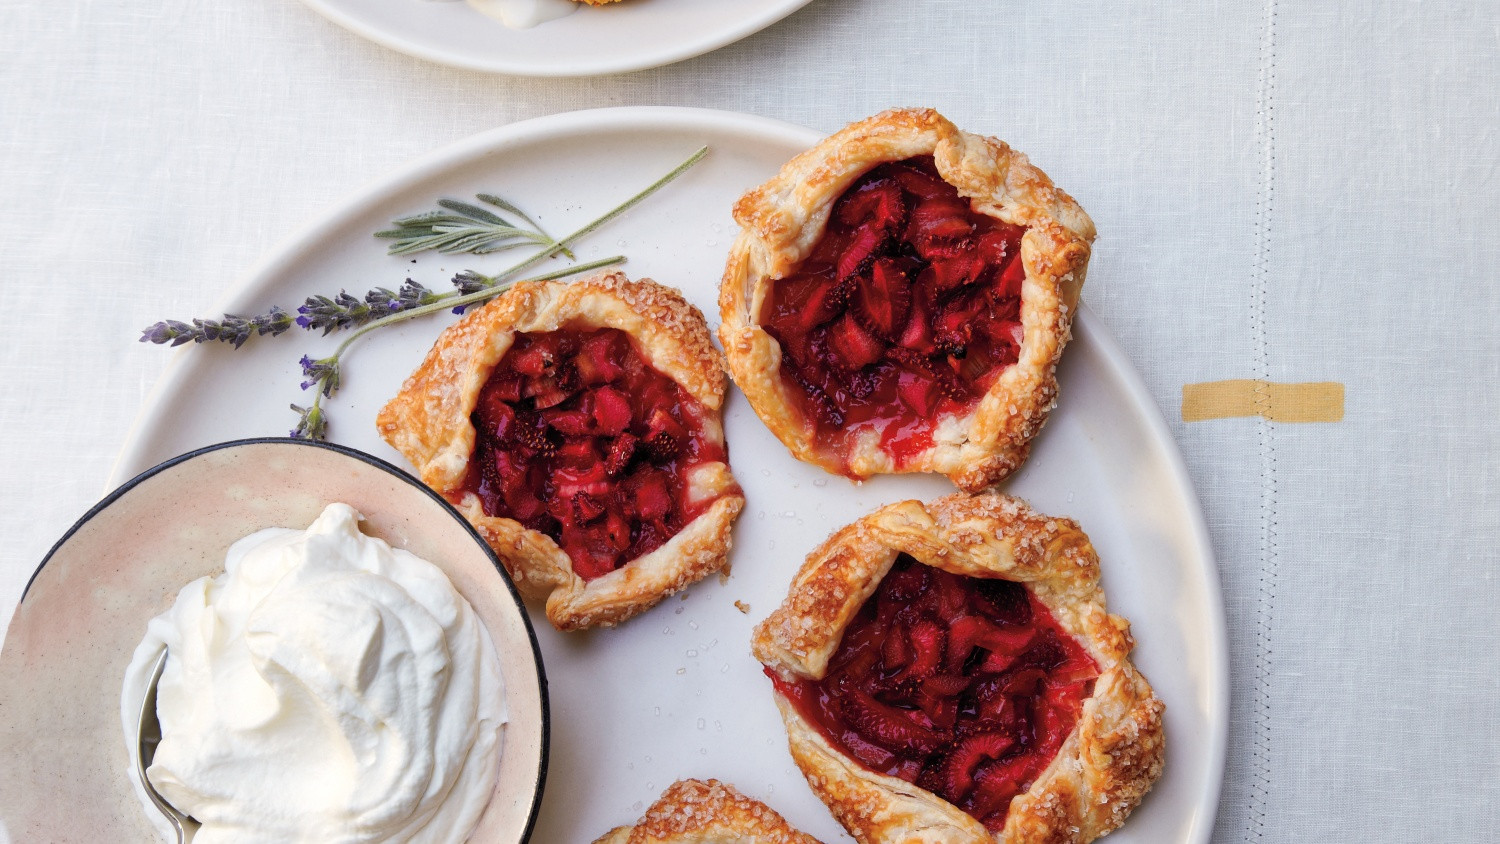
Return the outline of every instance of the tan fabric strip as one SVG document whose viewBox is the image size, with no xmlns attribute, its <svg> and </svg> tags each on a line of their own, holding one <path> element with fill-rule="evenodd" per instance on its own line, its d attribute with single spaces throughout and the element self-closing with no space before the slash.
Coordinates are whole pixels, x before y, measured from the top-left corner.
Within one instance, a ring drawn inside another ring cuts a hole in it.
<svg viewBox="0 0 1500 844">
<path fill-rule="evenodd" d="M 1272 421 L 1297 423 L 1310 422 L 1338 422 L 1344 418 L 1344 384 L 1337 382 L 1282 383 L 1242 379 L 1208 382 L 1184 385 L 1181 412 L 1183 421 L 1192 422 L 1235 417 L 1260 416 Z"/>
</svg>

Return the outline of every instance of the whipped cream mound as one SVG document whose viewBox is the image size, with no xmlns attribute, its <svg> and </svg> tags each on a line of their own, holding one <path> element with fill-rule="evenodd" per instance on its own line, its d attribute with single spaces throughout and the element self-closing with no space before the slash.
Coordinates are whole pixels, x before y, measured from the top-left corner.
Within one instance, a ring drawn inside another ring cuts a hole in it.
<svg viewBox="0 0 1500 844">
<path fill-rule="evenodd" d="M 459 842 L 475 827 L 494 789 L 505 717 L 502 680 L 493 643 L 474 611 L 435 565 L 359 532 L 360 515 L 346 504 L 330 504 L 306 531 L 274 528 L 241 539 L 228 550 L 224 574 L 185 585 L 172 608 L 152 621 L 128 671 L 121 711 L 133 769 L 136 712 L 148 669 L 163 644 L 170 649 L 156 703 L 163 736 L 147 776 L 168 801 L 203 824 L 195 842 Z"/>
</svg>

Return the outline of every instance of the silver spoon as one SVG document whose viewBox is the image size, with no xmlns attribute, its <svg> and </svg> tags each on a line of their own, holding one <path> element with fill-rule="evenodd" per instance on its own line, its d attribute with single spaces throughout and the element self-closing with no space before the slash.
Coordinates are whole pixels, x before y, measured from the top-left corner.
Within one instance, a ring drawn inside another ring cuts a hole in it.
<svg viewBox="0 0 1500 844">
<path fill-rule="evenodd" d="M 178 844 L 189 844 L 200 825 L 175 808 L 158 793 L 146 774 L 162 736 L 156 708 L 157 688 L 162 675 L 168 654 L 165 647 L 154 664 L 143 700 L 138 721 L 138 746 L 137 775 L 148 797 L 167 819 L 176 833 Z"/>
</svg>

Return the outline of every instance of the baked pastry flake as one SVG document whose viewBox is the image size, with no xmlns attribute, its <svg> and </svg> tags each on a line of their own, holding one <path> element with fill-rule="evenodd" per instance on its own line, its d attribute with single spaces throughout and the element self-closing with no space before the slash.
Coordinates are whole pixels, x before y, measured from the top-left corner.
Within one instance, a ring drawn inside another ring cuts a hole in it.
<svg viewBox="0 0 1500 844">
<path fill-rule="evenodd" d="M 818 796 L 861 844 L 906 842 L 1088 842 L 1118 827 L 1160 775 L 1163 761 L 1162 704 L 1127 657 L 1133 646 L 1127 621 L 1106 612 L 1095 551 L 1075 522 L 1037 514 L 1017 498 L 990 493 L 892 504 L 837 532 L 807 558 L 783 604 L 754 630 L 753 650 L 773 682 L 793 758 Z"/>
<path fill-rule="evenodd" d="M 997 483 L 1021 465 L 1056 396 L 1054 369 L 1070 331 L 1095 229 L 1082 209 L 1024 157 L 998 140 L 965 133 L 932 110 L 892 110 L 850 126 L 790 161 L 774 179 L 744 195 L 733 208 L 742 230 L 732 246 L 721 287 L 721 336 L 733 377 L 763 421 L 797 458 L 855 478 L 894 472 L 940 472 L 970 492 Z"/>
<path fill-rule="evenodd" d="M 729 469 L 721 419 L 725 383 L 721 362 L 700 312 L 669 287 L 612 272 L 568 282 L 521 283 L 448 328 L 376 420 L 381 435 L 416 467 L 423 481 L 454 503 L 493 548 L 524 595 L 545 602 L 549 621 L 562 630 L 618 623 L 723 566 L 729 549 L 731 527 L 745 500 Z"/>
<path fill-rule="evenodd" d="M 672 784 L 634 826 L 618 827 L 596 840 L 593 844 L 819 844 L 817 840 L 790 827 L 778 813 L 756 800 L 745 796 L 732 786 L 716 780 L 686 779 Z"/>
</svg>

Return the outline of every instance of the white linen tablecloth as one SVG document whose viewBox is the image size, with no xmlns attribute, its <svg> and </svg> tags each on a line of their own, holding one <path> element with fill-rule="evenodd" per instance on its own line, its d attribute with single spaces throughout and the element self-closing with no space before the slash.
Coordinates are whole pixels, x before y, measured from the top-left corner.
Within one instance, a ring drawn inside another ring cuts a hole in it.
<svg viewBox="0 0 1500 844">
<path fill-rule="evenodd" d="M 1500 829 L 1500 583 L 1495 576 L 1500 518 L 1500 233 L 1500 4 L 1455 2 L 1198 3 L 819 0 L 768 30 L 706 56 L 659 69 L 589 80 L 527 80 L 446 69 L 390 52 L 339 29 L 292 0 L 136 4 L 5 0 L 0 14 L 0 528 L 0 620 L 8 619 L 30 574 L 55 539 L 100 496 L 130 424 L 171 354 L 136 342 L 140 327 L 163 317 L 205 316 L 257 257 L 335 201 L 422 153 L 485 128 L 551 112 L 612 105 L 689 105 L 751 112 L 829 130 L 892 105 L 930 105 L 966 128 L 1000 136 L 1026 152 L 1089 210 L 1101 230 L 1084 296 L 1142 372 L 1182 448 L 1209 521 L 1228 609 L 1233 697 L 1229 753 L 1216 841 L 1482 841 Z M 1298 425 L 1246 418 L 1184 423 L 1179 410 L 1184 384 L 1235 378 L 1343 383 L 1347 410 L 1341 422 Z"/>
</svg>

